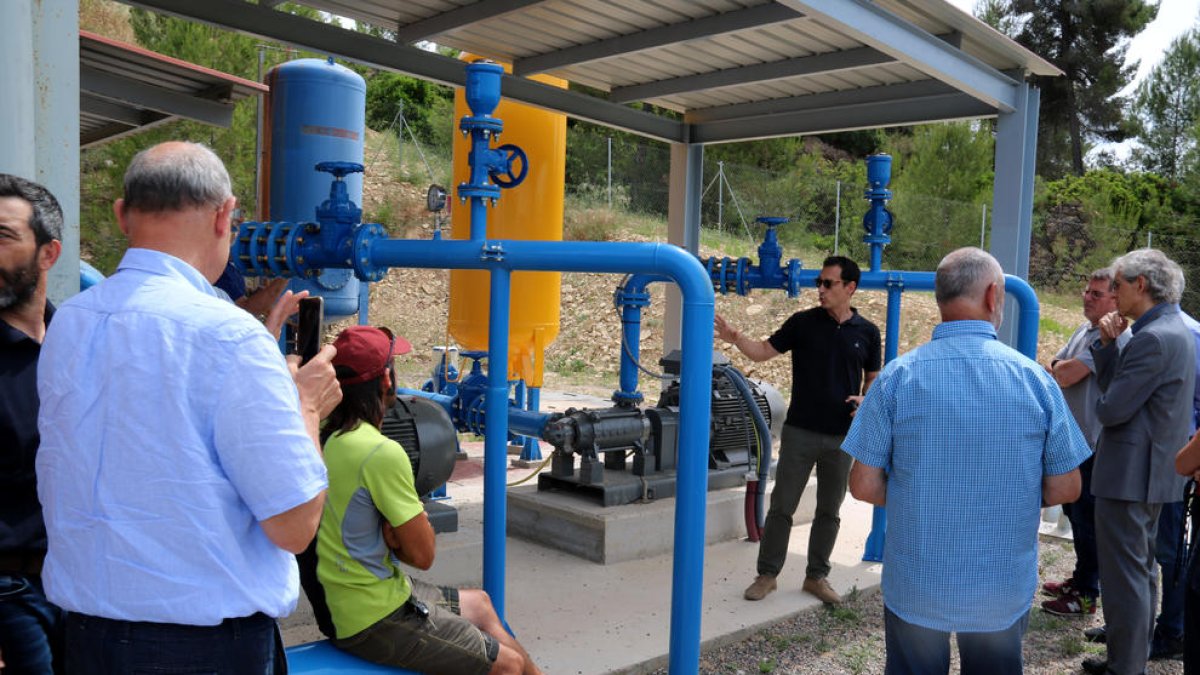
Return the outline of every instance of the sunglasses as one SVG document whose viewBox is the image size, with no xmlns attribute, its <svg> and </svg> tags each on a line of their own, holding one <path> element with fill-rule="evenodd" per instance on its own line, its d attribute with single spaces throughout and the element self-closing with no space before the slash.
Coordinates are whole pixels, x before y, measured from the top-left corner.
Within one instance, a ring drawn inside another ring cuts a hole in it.
<svg viewBox="0 0 1200 675">
<path fill-rule="evenodd" d="M 843 282 L 839 279 L 828 279 L 816 278 L 815 283 L 816 287 L 823 288 L 827 290 L 832 288 L 835 284 Z"/>
</svg>

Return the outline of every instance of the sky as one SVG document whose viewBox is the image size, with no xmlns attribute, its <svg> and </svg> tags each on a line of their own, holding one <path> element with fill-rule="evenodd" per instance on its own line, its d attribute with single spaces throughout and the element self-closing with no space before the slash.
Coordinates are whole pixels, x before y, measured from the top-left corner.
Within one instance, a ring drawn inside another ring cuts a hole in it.
<svg viewBox="0 0 1200 675">
<path fill-rule="evenodd" d="M 1164 50 L 1174 38 L 1196 25 L 1200 9 L 1200 0 L 1161 0 L 1156 18 L 1133 40 L 1127 53 L 1127 62 L 1136 59 L 1140 61 L 1135 83 L 1146 76 L 1161 59 Z M 970 14 L 976 4 L 976 0 L 948 0 Z"/>
<path fill-rule="evenodd" d="M 1156 18 L 1132 40 L 1126 55 L 1127 64 L 1136 59 L 1139 63 L 1134 80 L 1118 94 L 1127 95 L 1131 94 L 1139 82 L 1147 76 L 1156 64 L 1161 61 L 1164 51 L 1176 37 L 1197 25 L 1197 20 L 1200 15 L 1200 0 L 1160 0 Z M 1109 151 L 1123 159 L 1128 157 L 1132 148 L 1133 140 L 1118 144 L 1102 143 L 1091 150 L 1089 157 L 1100 151 Z M 977 0 L 948 0 L 953 4 L 971 14 Z"/>
</svg>

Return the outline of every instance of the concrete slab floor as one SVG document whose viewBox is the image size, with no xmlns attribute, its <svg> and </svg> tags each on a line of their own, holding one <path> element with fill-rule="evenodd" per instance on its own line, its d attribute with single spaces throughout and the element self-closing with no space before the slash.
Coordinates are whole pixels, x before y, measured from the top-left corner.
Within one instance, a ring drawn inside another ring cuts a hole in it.
<svg viewBox="0 0 1200 675">
<path fill-rule="evenodd" d="M 672 555 L 602 565 L 511 537 L 507 538 L 506 621 L 546 673 L 580 673 L 643 672 L 666 665 L 669 644 Z M 757 545 L 743 539 L 713 544 L 706 548 L 701 642 L 707 647 L 742 639 L 761 627 L 783 621 L 820 603 L 802 590 L 809 526 L 804 523 L 793 528 L 787 564 L 779 579 L 780 589 L 760 602 L 747 602 L 741 595 L 754 576 Z M 466 477 L 452 479 L 449 489 L 453 504 L 460 508 L 461 535 L 439 536 L 439 561 L 420 577 L 430 582 L 460 584 L 482 565 L 479 545 L 482 517 L 482 476 L 465 470 Z M 830 583 L 840 593 L 878 589 L 880 565 L 860 562 L 871 519 L 871 507 L 848 496 L 842 510 L 842 528 L 834 555 Z M 281 622 L 285 643 L 289 645 L 320 639 L 303 598 L 297 612 Z M 509 468 L 509 483 L 526 476 L 532 469 Z M 468 445 L 468 453 L 477 457 L 483 450 Z M 451 548 L 451 536 L 464 543 Z M 480 558 L 474 564 L 463 556 Z M 816 487 L 811 482 L 805 496 Z"/>
</svg>

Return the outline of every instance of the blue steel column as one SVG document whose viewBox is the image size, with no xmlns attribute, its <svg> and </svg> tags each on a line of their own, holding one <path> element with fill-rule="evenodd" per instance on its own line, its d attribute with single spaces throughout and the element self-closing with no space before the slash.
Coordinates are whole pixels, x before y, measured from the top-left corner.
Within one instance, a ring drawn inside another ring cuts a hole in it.
<svg viewBox="0 0 1200 675">
<path fill-rule="evenodd" d="M 506 506 L 506 485 L 508 422 L 509 406 L 507 368 L 511 273 L 508 269 L 492 267 L 490 273 L 488 389 L 486 399 L 486 424 L 484 464 L 484 550 L 483 573 L 484 588 L 488 593 L 499 617 L 505 619 Z"/>
<path fill-rule="evenodd" d="M 1017 106 L 1013 112 L 1000 114 L 996 125 L 994 195 L 993 199 L 991 251 L 1006 272 L 1027 279 L 1031 236 L 1032 208 L 1040 96 L 1039 89 L 1022 82 L 1018 87 Z M 1015 333 L 1014 308 L 1006 308 L 1004 324 L 1000 331 L 1000 338 L 1008 344 L 1015 345 Z"/>
</svg>

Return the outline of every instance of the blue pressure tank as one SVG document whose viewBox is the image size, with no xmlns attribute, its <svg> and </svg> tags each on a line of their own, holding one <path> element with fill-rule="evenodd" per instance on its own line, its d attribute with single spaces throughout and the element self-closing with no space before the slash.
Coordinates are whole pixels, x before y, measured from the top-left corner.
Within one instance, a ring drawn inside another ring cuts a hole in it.
<svg viewBox="0 0 1200 675">
<path fill-rule="evenodd" d="M 330 59 L 299 59 L 276 66 L 266 75 L 270 91 L 264 116 L 264 161 L 261 173 L 262 191 L 267 201 L 260 215 L 262 221 L 316 222 L 315 210 L 329 195 L 330 175 L 315 170 L 315 164 L 325 161 L 363 162 L 364 148 L 366 83 L 361 76 Z M 352 316 L 358 309 L 359 282 L 348 269 L 323 270 L 316 278 L 291 280 L 289 288 L 294 291 L 306 290 L 324 298 L 325 319 Z M 352 174 L 345 178 L 350 199 L 362 206 L 362 174 Z"/>
</svg>

